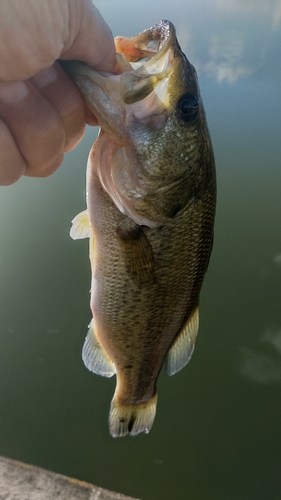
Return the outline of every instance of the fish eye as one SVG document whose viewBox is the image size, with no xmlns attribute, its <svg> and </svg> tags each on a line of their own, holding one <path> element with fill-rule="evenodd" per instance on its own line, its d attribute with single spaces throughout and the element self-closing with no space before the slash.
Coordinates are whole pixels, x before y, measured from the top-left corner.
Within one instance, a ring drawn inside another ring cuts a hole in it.
<svg viewBox="0 0 281 500">
<path fill-rule="evenodd" d="M 199 102 L 198 98 L 194 95 L 189 93 L 185 93 L 187 94 L 182 95 L 178 101 L 177 104 L 177 109 L 179 114 L 181 118 L 184 122 L 190 122 L 195 119 L 198 113 L 199 107 Z"/>
</svg>

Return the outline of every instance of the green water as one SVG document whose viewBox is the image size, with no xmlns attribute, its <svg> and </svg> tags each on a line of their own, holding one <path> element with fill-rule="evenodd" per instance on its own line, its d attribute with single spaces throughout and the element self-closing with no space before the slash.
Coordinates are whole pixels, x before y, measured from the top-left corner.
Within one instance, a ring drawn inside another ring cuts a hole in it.
<svg viewBox="0 0 281 500">
<path fill-rule="evenodd" d="M 101 378 L 87 371 L 81 360 L 81 351 L 90 318 L 89 301 L 90 276 L 87 241 L 72 241 L 68 235 L 71 218 L 85 207 L 85 170 L 87 155 L 96 133 L 95 129 L 88 130 L 82 144 L 66 156 L 63 166 L 50 178 L 42 180 L 25 178 L 14 185 L 0 189 L 0 454 L 34 464 L 145 500 L 278 500 L 281 496 L 281 204 L 281 42 L 281 1 L 173 1 L 168 7 L 158 0 L 138 4 L 138 16 L 133 2 L 112 0 L 97 3 L 115 34 L 133 35 L 163 18 L 171 19 L 178 29 L 179 39 L 187 55 L 197 67 L 216 156 L 218 180 L 218 199 L 214 249 L 201 296 L 200 330 L 194 354 L 189 365 L 173 378 L 161 373 L 158 387 L 159 399 L 156 419 L 151 434 L 114 440 L 108 433 L 107 418 L 115 381 Z"/>
</svg>

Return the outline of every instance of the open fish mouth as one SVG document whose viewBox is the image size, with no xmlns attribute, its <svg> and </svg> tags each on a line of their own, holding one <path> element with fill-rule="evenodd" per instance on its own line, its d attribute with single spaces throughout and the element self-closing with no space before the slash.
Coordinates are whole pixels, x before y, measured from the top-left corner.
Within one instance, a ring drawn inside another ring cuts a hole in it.
<svg viewBox="0 0 281 500">
<path fill-rule="evenodd" d="M 167 89 L 169 77 L 179 62 L 179 58 L 175 57 L 175 49 L 179 47 L 176 40 L 175 29 L 172 23 L 168 21 L 161 21 L 160 23 L 134 37 L 127 38 L 123 37 L 116 37 L 115 40 L 116 49 L 119 56 L 119 66 L 125 72 L 128 60 L 132 68 L 130 73 L 121 75 L 121 89 L 123 100 L 126 104 L 131 104 L 139 101 L 147 97 L 151 92 L 155 91 L 159 98 L 167 105 Z M 119 54 L 125 55 L 125 64 L 123 59 Z"/>
<path fill-rule="evenodd" d="M 95 115 L 104 130 L 110 133 L 114 132 L 115 137 L 124 134 L 124 127 L 128 126 L 130 121 L 139 121 L 153 128 L 159 128 L 163 126 L 169 113 L 170 101 L 170 90 L 171 78 L 182 59 L 183 55 L 177 41 L 175 29 L 172 23 L 168 21 L 161 21 L 157 24 L 134 37 L 127 38 L 119 36 L 115 38 L 118 66 L 120 74 L 116 75 L 97 71 L 78 61 L 62 62 L 63 66 L 80 89 L 88 106 Z"/>
</svg>

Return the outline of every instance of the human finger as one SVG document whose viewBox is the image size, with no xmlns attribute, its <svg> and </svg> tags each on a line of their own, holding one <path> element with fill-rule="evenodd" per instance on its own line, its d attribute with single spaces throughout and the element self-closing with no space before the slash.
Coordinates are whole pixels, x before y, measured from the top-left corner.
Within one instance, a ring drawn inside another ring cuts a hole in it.
<svg viewBox="0 0 281 500">
<path fill-rule="evenodd" d="M 0 119 L 0 166 L 1 164 L 0 173 L 0 185 L 2 186 L 11 184 L 17 181 L 24 173 L 26 169 L 27 164 L 24 158 L 21 154 L 13 137 L 10 130 L 6 124 Z"/>
<path fill-rule="evenodd" d="M 38 91 L 58 112 L 65 132 L 65 144 L 64 151 L 68 151 L 74 148 L 84 135 L 85 127 L 85 115 L 86 111 L 84 102 L 80 92 L 77 87 L 64 71 L 58 63 L 49 68 L 42 70 L 33 77 L 30 80 Z"/>
<path fill-rule="evenodd" d="M 42 69 L 49 67 L 58 59 L 78 59 L 100 70 L 113 71 L 116 62 L 115 48 L 112 34 L 108 26 L 91 0 L 48 0 L 25 0 L 24 9 L 22 0 L 0 1 L 0 80 L 6 81 L 17 80 L 27 80 L 33 76 Z"/>
<path fill-rule="evenodd" d="M 104 71 L 113 72 L 116 65 L 116 53 L 113 36 L 109 27 L 97 9 L 93 4 L 91 0 L 87 0 L 83 1 L 83 10 L 76 0 L 69 0 L 69 16 L 70 21 L 69 36 L 60 55 L 60 59 L 73 59 L 80 60 L 84 62 L 98 70 Z"/>
<path fill-rule="evenodd" d="M 0 116 L 9 128 L 21 154 L 27 163 L 25 175 L 43 177 L 51 174 L 62 163 L 65 145 L 65 133 L 61 119 L 56 109 L 28 82 L 0 82 Z"/>
</svg>

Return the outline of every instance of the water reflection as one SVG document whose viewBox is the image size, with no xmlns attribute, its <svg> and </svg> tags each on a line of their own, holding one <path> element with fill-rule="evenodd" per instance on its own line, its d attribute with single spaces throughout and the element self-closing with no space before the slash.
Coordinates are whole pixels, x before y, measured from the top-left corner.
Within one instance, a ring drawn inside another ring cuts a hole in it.
<svg viewBox="0 0 281 500">
<path fill-rule="evenodd" d="M 279 265 L 281 265 L 281 253 L 278 253 L 274 258 L 274 262 Z"/>
<path fill-rule="evenodd" d="M 248 77 L 256 70 L 248 64 L 242 62 L 245 57 L 245 44 L 238 31 L 224 33 L 222 37 L 216 35 L 211 37 L 209 45 L 209 61 L 200 69 L 209 77 L 213 77 L 219 83 L 224 82 L 233 83 L 240 79 Z"/>
<path fill-rule="evenodd" d="M 215 3 L 217 8 L 220 12 L 229 14 L 234 15 L 252 17 L 253 13 L 257 18 L 260 18 L 263 22 L 270 23 L 270 25 L 273 29 L 277 29 L 281 22 L 281 5 L 280 0 L 229 0 L 227 3 L 223 0 L 216 0 Z"/>
<path fill-rule="evenodd" d="M 257 382 L 266 383 L 281 381 L 281 329 L 267 329 L 261 336 L 259 341 L 260 345 L 259 350 L 255 349 L 241 348 L 241 354 L 242 359 L 240 369 L 242 374 Z M 271 352 L 265 353 L 264 351 L 267 346 Z"/>
</svg>

